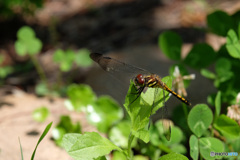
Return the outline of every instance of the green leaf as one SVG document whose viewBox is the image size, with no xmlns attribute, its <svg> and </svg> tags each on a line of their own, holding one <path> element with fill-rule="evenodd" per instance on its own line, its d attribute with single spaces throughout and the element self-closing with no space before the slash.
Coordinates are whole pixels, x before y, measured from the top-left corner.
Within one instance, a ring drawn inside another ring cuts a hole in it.
<svg viewBox="0 0 240 160">
<path fill-rule="evenodd" d="M 233 28 L 234 26 L 234 22 L 232 18 L 232 17 L 229 16 L 226 12 L 220 11 L 216 11 L 212 13 L 207 16 L 207 22 L 208 26 L 212 32 L 213 32 L 221 36 L 226 36 L 229 29 Z"/>
<path fill-rule="evenodd" d="M 212 72 L 206 69 L 201 69 L 200 73 L 201 71 L 201 75 L 202 75 L 207 78 L 211 79 L 215 79 L 216 77 L 216 75 Z"/>
<path fill-rule="evenodd" d="M 189 112 L 188 119 L 188 123 L 189 127 L 194 134 L 198 137 L 201 137 L 203 133 L 207 130 L 211 123 L 212 123 L 213 117 L 212 111 L 209 109 L 207 105 L 203 104 L 199 104 L 195 106 L 194 106 L 192 110 Z"/>
<path fill-rule="evenodd" d="M 79 122 L 77 122 L 74 124 L 71 119 L 68 115 L 61 115 L 60 120 L 56 127 L 57 128 L 63 128 L 65 131 L 65 133 L 80 133 L 81 131 L 81 127 Z"/>
<path fill-rule="evenodd" d="M 27 53 L 31 55 L 34 55 L 40 52 L 42 48 L 42 43 L 39 39 L 35 38 L 32 39 L 25 43 L 25 44 L 27 48 Z"/>
<path fill-rule="evenodd" d="M 173 126 L 172 128 L 171 126 L 171 138 L 169 143 L 172 144 L 176 144 L 180 143 L 183 139 L 183 134 L 182 130 L 178 127 L 177 126 Z"/>
<path fill-rule="evenodd" d="M 150 137 L 150 141 L 152 145 L 157 147 L 158 146 L 162 143 L 160 140 L 160 134 L 164 134 L 163 133 L 159 133 L 158 128 L 155 126 L 159 125 L 157 123 L 160 123 L 158 121 L 153 125 L 151 125 L 149 131 Z M 162 128 L 162 124 L 159 124 L 161 125 L 160 128 L 161 126 L 160 131 Z"/>
<path fill-rule="evenodd" d="M 132 94 L 137 92 L 133 82 L 131 82 L 130 85 L 127 96 L 126 95 L 125 102 L 124 107 L 125 107 L 131 119 L 132 125 L 132 131 L 133 135 L 136 134 L 135 136 L 145 138 L 141 140 L 143 140 L 146 142 L 147 139 L 149 139 L 145 127 L 149 124 L 149 119 L 152 108 L 152 114 L 154 114 L 157 110 L 163 106 L 164 106 L 164 101 L 166 102 L 167 101 L 169 97 L 169 93 L 166 91 L 164 91 L 165 95 L 165 101 L 163 97 L 163 93 L 162 89 L 156 88 L 148 88 L 146 92 L 141 94 L 137 99 L 138 94 Z M 171 88 L 172 80 L 170 77 L 166 77 L 161 80 L 167 85 L 167 86 Z M 138 132 L 142 134 L 143 135 L 139 135 Z M 154 99 L 155 96 L 155 101 Z"/>
<path fill-rule="evenodd" d="M 17 33 L 18 40 L 15 43 L 15 48 L 17 52 L 20 56 L 23 56 L 27 54 L 33 55 L 39 53 L 41 51 L 42 47 L 42 43 L 39 39 L 35 37 L 35 33 L 34 32 L 30 27 L 27 26 L 21 27 Z"/>
<path fill-rule="evenodd" d="M 162 152 L 162 150 L 160 150 L 160 147 L 157 147 L 157 148 L 151 145 L 152 144 L 148 144 L 142 143 L 140 141 L 139 146 L 140 144 L 139 148 L 141 149 L 140 153 L 141 151 L 141 154 L 149 157 L 149 159 L 156 160 L 160 157 L 160 155 Z"/>
<path fill-rule="evenodd" d="M 96 97 L 96 96 L 92 90 L 88 85 L 80 84 L 81 85 L 73 84 L 69 86 L 67 90 L 67 94 L 71 102 L 75 109 L 75 110 L 79 111 L 83 109 L 83 107 L 87 107 L 87 105 L 91 104 L 95 101 Z"/>
<path fill-rule="evenodd" d="M 53 139 L 54 139 L 56 144 L 61 147 L 62 147 L 62 143 L 63 137 L 66 133 L 81 133 L 81 127 L 79 122 L 77 122 L 74 124 L 71 120 L 69 116 L 64 116 L 63 114 L 60 118 L 60 122 L 57 125 L 53 130 L 52 133 Z"/>
<path fill-rule="evenodd" d="M 59 49 L 60 50 L 55 51 L 53 57 L 53 61 L 61 65 L 60 66 L 61 71 L 65 72 L 69 71 L 72 67 L 75 57 L 75 53 L 71 50 L 64 51 Z"/>
<path fill-rule="evenodd" d="M 173 152 L 170 153 L 159 158 L 158 160 L 188 160 L 188 158 L 183 155 Z"/>
<path fill-rule="evenodd" d="M 32 152 L 31 160 L 33 160 L 35 156 L 35 152 L 36 152 L 38 146 L 43 139 L 46 135 L 50 129 L 52 124 L 52 122 L 48 124 L 40 137 L 35 148 L 33 154 Z"/>
<path fill-rule="evenodd" d="M 75 52 L 72 50 L 69 50 L 65 51 L 65 58 L 64 56 L 65 59 L 63 60 L 67 60 L 69 63 L 73 63 L 73 62 L 76 57 L 75 56 Z"/>
<path fill-rule="evenodd" d="M 217 77 L 220 82 L 224 82 L 230 79 L 231 77 L 232 79 L 233 73 L 231 70 L 232 65 L 231 64 L 230 60 L 229 60 L 226 58 L 220 58 L 216 61 L 215 68 L 217 75 Z"/>
<path fill-rule="evenodd" d="M 161 49 L 165 55 L 169 58 L 173 60 L 180 60 L 181 58 L 181 54 L 182 40 L 179 35 L 175 33 L 170 31 L 165 31 L 167 32 L 162 33 L 159 37 L 158 43 Z"/>
<path fill-rule="evenodd" d="M 21 160 L 24 160 L 23 154 L 22 147 L 20 140 L 20 138 L 18 138 L 19 140 L 20 148 L 21 156 Z"/>
<path fill-rule="evenodd" d="M 16 41 L 15 43 L 15 47 L 17 54 L 21 56 L 25 56 L 27 53 L 27 47 L 23 41 Z"/>
<path fill-rule="evenodd" d="M 220 113 L 221 109 L 221 91 L 218 91 L 217 95 L 215 99 L 215 117 L 218 117 Z"/>
<path fill-rule="evenodd" d="M 109 137 L 112 142 L 116 145 L 122 148 L 127 148 L 128 146 L 128 139 L 130 132 L 131 127 L 131 123 L 128 121 L 122 121 L 120 122 L 113 127 L 111 129 L 109 132 Z"/>
<path fill-rule="evenodd" d="M 194 135 L 191 135 L 189 142 L 190 148 L 190 156 L 191 156 L 193 160 L 198 160 L 199 152 L 198 138 Z"/>
<path fill-rule="evenodd" d="M 184 64 L 185 63 L 191 67 L 196 68 L 194 69 L 199 69 L 204 68 L 208 66 L 213 63 L 214 59 L 215 61 L 216 54 L 212 47 L 207 44 L 203 43 L 198 43 L 200 44 L 195 44 L 184 60 Z"/>
<path fill-rule="evenodd" d="M 91 66 L 93 61 L 92 60 L 89 55 L 90 55 L 90 54 L 89 50 L 85 49 L 82 49 L 77 52 L 79 53 L 76 53 L 76 56 L 75 61 L 77 65 L 83 67 L 87 67 Z"/>
<path fill-rule="evenodd" d="M 235 121 L 231 119 L 225 115 L 220 115 L 217 120 L 215 124 L 214 123 L 214 127 L 218 130 L 226 137 L 230 139 L 235 139 L 239 137 L 240 133 L 240 128 L 236 121 Z"/>
<path fill-rule="evenodd" d="M 210 156 L 210 153 L 213 152 L 222 152 L 224 151 L 224 147 L 223 143 L 219 140 L 215 138 L 211 137 L 208 137 L 204 138 L 200 138 L 199 141 L 200 153 L 204 159 L 213 160 L 217 159 L 221 159 L 223 157 L 221 156 Z"/>
<path fill-rule="evenodd" d="M 84 134 L 68 134 L 64 135 L 63 140 L 63 145 L 68 154 L 76 160 L 80 160 L 85 159 L 83 160 L 88 160 L 109 154 L 112 150 L 115 150 L 122 151 L 121 149 L 112 143 L 112 142 L 105 138 L 100 136 L 98 133 L 94 132 L 87 132 Z"/>
<path fill-rule="evenodd" d="M 172 131 L 173 126 L 172 125 L 169 131 L 168 128 L 165 127 L 164 129 L 164 123 L 163 125 L 164 120 L 161 119 L 161 120 L 156 121 L 155 124 L 156 128 L 158 133 L 157 133 L 159 137 L 161 140 L 161 142 L 156 141 L 155 143 L 161 143 L 163 142 L 168 145 L 171 143 L 172 137 L 173 132 Z"/>
<path fill-rule="evenodd" d="M 100 156 L 102 157 L 99 157 L 93 160 L 107 160 L 105 156 Z"/>
<path fill-rule="evenodd" d="M 13 67 L 11 66 L 7 66 L 3 67 L 0 67 L 0 78 L 5 78 L 6 77 L 14 71 Z"/>
<path fill-rule="evenodd" d="M 17 33 L 17 36 L 19 40 L 29 41 L 29 39 L 31 39 L 35 37 L 35 33 L 32 28 L 31 28 L 28 26 L 24 26 L 20 28 Z"/>
<path fill-rule="evenodd" d="M 55 51 L 53 55 L 53 61 L 57 63 L 63 61 L 65 58 L 65 54 L 64 56 L 65 52 L 63 50 L 59 49 Z"/>
<path fill-rule="evenodd" d="M 228 144 L 230 143 L 232 145 L 232 150 L 231 151 L 240 151 L 240 136 L 237 139 L 234 139 L 234 140 L 230 140 Z M 240 158 L 239 156 L 240 156 L 238 152 L 238 158 Z M 230 151 L 230 150 L 229 150 Z"/>
<path fill-rule="evenodd" d="M 231 30 L 228 31 L 227 36 L 227 40 L 226 47 L 228 51 L 228 52 L 232 57 L 236 58 L 240 58 L 240 45 L 239 38 L 238 38 L 236 33 L 235 31 L 231 29 Z"/>
<path fill-rule="evenodd" d="M 64 135 L 67 133 L 64 128 L 60 127 L 55 127 L 52 131 L 52 136 L 56 145 L 60 147 L 64 147 L 62 145 L 62 140 Z"/>
<path fill-rule="evenodd" d="M 212 106 L 216 105 L 215 104 L 216 93 L 214 93 L 209 95 L 208 94 L 207 100 L 208 104 L 210 104 Z"/>
<path fill-rule="evenodd" d="M 163 136 L 164 134 L 164 132 L 162 120 L 157 120 L 159 121 L 156 121 L 155 125 L 158 131 L 158 133 L 160 136 L 162 141 L 166 142 L 169 145 L 177 144 L 180 143 L 183 139 L 183 134 L 180 128 L 176 126 L 171 126 L 171 133 L 170 138 L 171 136 L 170 140 L 167 140 L 165 136 Z"/>
<path fill-rule="evenodd" d="M 127 159 L 123 152 L 115 151 L 114 150 L 112 160 L 127 160 Z"/>
<path fill-rule="evenodd" d="M 187 150 L 185 146 L 181 144 L 175 144 L 171 146 L 172 153 L 173 152 L 175 152 L 181 154 L 186 154 L 187 152 Z"/>
<path fill-rule="evenodd" d="M 148 143 L 150 139 L 149 134 L 149 132 L 145 129 L 138 129 L 137 131 L 133 130 L 132 133 L 134 136 L 140 139 L 146 143 Z"/>
<path fill-rule="evenodd" d="M 133 160 L 149 160 L 149 158 L 145 156 L 141 155 L 135 155 L 133 158 Z"/>
<path fill-rule="evenodd" d="M 35 91 L 37 95 L 42 96 L 48 95 L 50 91 L 48 89 L 47 84 L 43 83 L 38 83 L 35 88 Z"/>
<path fill-rule="evenodd" d="M 34 110 L 33 112 L 33 116 L 34 120 L 38 121 L 39 122 L 44 122 L 49 115 L 49 111 L 46 107 L 42 106 L 44 107 L 40 107 Z"/>
<path fill-rule="evenodd" d="M 123 118 L 123 111 L 118 103 L 108 96 L 102 96 L 92 105 L 88 105 L 87 108 L 87 119 L 98 128 L 99 131 L 106 133 L 111 125 L 112 125 Z"/>
<path fill-rule="evenodd" d="M 226 58 L 219 58 L 216 62 L 215 69 L 217 74 L 220 75 L 225 73 L 223 72 L 230 70 L 231 68 L 231 64 L 230 60 L 229 60 Z"/>
</svg>

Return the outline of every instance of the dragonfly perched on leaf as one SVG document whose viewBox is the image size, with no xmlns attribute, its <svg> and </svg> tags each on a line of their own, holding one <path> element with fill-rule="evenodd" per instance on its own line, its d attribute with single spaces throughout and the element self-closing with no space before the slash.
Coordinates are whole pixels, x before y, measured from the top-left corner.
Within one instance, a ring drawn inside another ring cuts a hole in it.
<svg viewBox="0 0 240 160">
<path fill-rule="evenodd" d="M 116 72 L 122 72 L 131 73 L 133 76 L 133 80 L 134 84 L 133 86 L 135 89 L 135 95 L 136 95 L 129 104 L 130 105 L 136 101 L 144 90 L 146 88 L 154 88 L 155 90 L 152 107 L 151 108 L 149 117 L 152 115 L 154 106 L 158 102 L 155 102 L 156 96 L 160 94 L 158 94 L 158 89 L 160 89 L 164 90 L 173 95 L 177 98 L 184 103 L 188 105 L 192 105 L 189 101 L 172 90 L 166 85 L 158 75 L 154 74 L 151 73 L 144 69 L 125 63 L 118 60 L 110 57 L 106 57 L 101 54 L 97 53 L 91 53 L 90 55 L 91 59 L 98 63 L 100 67 L 106 71 L 113 73 Z M 166 110 L 165 102 L 165 98 L 164 91 L 163 92 L 163 96 L 162 98 L 164 102 L 164 110 Z M 167 127 L 168 133 L 171 134 L 171 127 L 170 125 L 166 125 Z M 128 93 L 131 94 L 133 93 Z"/>
</svg>

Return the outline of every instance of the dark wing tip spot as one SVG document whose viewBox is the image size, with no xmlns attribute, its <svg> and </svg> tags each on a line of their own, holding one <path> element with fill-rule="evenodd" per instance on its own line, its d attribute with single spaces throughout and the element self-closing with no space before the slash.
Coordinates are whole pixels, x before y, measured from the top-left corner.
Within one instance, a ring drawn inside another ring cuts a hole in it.
<svg viewBox="0 0 240 160">
<path fill-rule="evenodd" d="M 91 53 L 90 56 L 90 58 L 96 62 L 100 61 L 99 60 L 103 55 L 99 53 Z"/>
</svg>

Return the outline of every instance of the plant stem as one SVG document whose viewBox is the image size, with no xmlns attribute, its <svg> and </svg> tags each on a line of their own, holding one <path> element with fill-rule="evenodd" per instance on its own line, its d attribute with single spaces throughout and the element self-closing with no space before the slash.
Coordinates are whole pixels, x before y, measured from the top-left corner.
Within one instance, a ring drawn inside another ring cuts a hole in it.
<svg viewBox="0 0 240 160">
<path fill-rule="evenodd" d="M 41 81 L 45 83 L 46 84 L 47 84 L 47 80 L 44 72 L 43 69 L 37 60 L 35 56 L 30 56 L 31 59 L 40 77 Z"/>
<path fill-rule="evenodd" d="M 131 160 L 132 160 L 132 154 L 131 145 L 134 138 L 134 137 L 130 131 L 128 142 L 128 159 Z"/>
</svg>

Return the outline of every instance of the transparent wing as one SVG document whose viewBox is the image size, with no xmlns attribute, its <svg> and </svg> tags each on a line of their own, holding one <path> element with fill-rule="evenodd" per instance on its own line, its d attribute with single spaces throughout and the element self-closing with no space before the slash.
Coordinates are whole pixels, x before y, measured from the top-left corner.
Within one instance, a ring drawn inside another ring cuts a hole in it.
<svg viewBox="0 0 240 160">
<path fill-rule="evenodd" d="M 161 120 L 163 128 L 163 133 L 167 140 L 169 141 L 171 137 L 171 125 L 172 125 L 170 121 L 166 119 L 164 119 L 164 116 L 168 115 L 168 112 L 167 107 L 165 103 L 165 93 L 163 89 L 163 95 L 164 105 L 165 106 L 161 107 Z"/>
<path fill-rule="evenodd" d="M 91 59 L 98 63 L 102 69 L 103 68 L 106 71 L 113 73 L 119 72 L 123 72 L 129 74 L 148 74 L 151 73 L 146 70 L 129 64 L 127 64 L 123 62 L 117 60 L 110 57 L 105 57 L 101 54 L 97 53 L 91 53 L 90 58 L 91 56 Z"/>
<path fill-rule="evenodd" d="M 116 95 L 114 94 L 118 93 L 118 96 L 112 96 L 117 99 L 121 96 L 121 97 L 125 97 L 126 91 L 127 91 L 129 87 L 129 83 L 131 79 L 133 80 L 138 74 L 142 74 L 145 75 L 145 74 L 149 75 L 149 73 L 148 71 L 143 69 L 120 61 L 112 58 L 111 57 L 107 57 L 101 54 L 97 53 L 91 53 L 90 55 L 91 59 L 97 63 L 102 69 L 108 72 L 111 77 L 110 76 L 108 82 L 107 80 L 108 85 L 107 86 L 111 89 L 108 89 L 110 92 L 113 87 L 117 92 L 115 92 L 111 95 Z M 123 100 L 124 100 L 124 98 L 120 99 Z"/>
<path fill-rule="evenodd" d="M 169 141 L 171 137 L 171 128 L 172 122 L 164 118 L 166 118 L 168 114 L 167 106 L 165 104 L 165 92 L 164 90 L 159 88 L 155 88 L 153 104 L 151 111 L 151 115 L 152 114 L 157 110 L 160 108 L 156 107 L 160 104 L 162 107 L 160 109 L 160 120 L 162 124 L 163 134 L 166 138 Z"/>
</svg>

